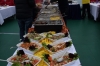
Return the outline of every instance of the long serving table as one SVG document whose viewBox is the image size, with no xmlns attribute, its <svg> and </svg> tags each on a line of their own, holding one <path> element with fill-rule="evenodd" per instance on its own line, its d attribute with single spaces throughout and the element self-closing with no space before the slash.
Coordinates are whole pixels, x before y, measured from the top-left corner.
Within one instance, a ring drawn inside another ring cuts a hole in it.
<svg viewBox="0 0 100 66">
<path fill-rule="evenodd" d="M 0 6 L 0 24 L 1 26 L 4 22 L 4 18 L 5 19 L 14 15 L 15 13 L 15 6 Z"/>
<path fill-rule="evenodd" d="M 0 12 L 0 25 L 2 25 L 4 21 Z"/>
<path fill-rule="evenodd" d="M 95 22 L 96 21 L 99 13 L 99 7 L 100 3 L 90 3 L 90 12 L 94 18 Z"/>
<path fill-rule="evenodd" d="M 80 60 L 78 59 L 74 61 L 70 64 L 63 65 L 66 66 L 82 66 Z M 73 44 L 72 44 L 68 50 L 67 52 L 70 53 L 77 53 Z M 21 49 L 19 48 L 17 48 L 15 52 L 14 51 L 13 55 L 16 55 L 17 51 Z M 10 62 L 9 64 L 8 62 L 7 66 L 11 66 Z M 71 39 L 70 34 L 68 36 L 69 39 Z M 63 27 L 66 27 L 64 23 Z M 67 39 L 66 38 L 66 40 L 67 40 Z M 64 52 L 65 52 L 65 51 L 64 50 Z"/>
<path fill-rule="evenodd" d="M 78 59 L 74 61 L 71 64 L 67 64 L 63 66 L 81 66 L 80 60 Z M 68 51 L 67 51 L 68 53 L 76 53 L 76 51 L 75 48 L 73 44 L 70 46 L 70 48 L 68 49 Z M 67 30 L 68 31 L 68 30 L 66 26 L 65 23 L 63 23 L 63 25 L 62 26 L 63 28 L 62 29 L 64 29 L 65 32 Z M 70 34 L 68 34 L 67 38 L 65 40 L 71 39 Z M 19 50 L 20 48 L 17 48 L 13 55 L 15 55 L 17 53 L 17 50 Z M 11 64 L 8 63 L 7 66 L 11 66 Z M 63 51 L 65 54 L 66 50 L 65 51 Z M 62 22 L 64 22 L 62 18 Z M 67 39 L 67 38 L 69 38 Z M 63 40 L 64 41 L 64 40 Z"/>
</svg>

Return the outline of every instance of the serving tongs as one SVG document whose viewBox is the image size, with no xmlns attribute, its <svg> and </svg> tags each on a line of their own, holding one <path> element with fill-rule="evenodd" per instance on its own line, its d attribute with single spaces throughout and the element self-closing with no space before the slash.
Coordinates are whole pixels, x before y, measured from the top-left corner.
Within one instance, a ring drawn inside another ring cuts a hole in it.
<svg viewBox="0 0 100 66">
<path fill-rule="evenodd" d="M 29 62 L 31 60 L 26 60 L 22 61 L 22 63 L 25 62 Z M 0 61 L 6 61 L 8 60 L 0 59 Z"/>
<path fill-rule="evenodd" d="M 47 4 L 45 8 L 45 9 L 49 9 L 47 8 L 49 4 Z"/>
<path fill-rule="evenodd" d="M 0 60 L 1 61 L 6 61 L 7 63 L 7 60 L 1 59 Z"/>
</svg>

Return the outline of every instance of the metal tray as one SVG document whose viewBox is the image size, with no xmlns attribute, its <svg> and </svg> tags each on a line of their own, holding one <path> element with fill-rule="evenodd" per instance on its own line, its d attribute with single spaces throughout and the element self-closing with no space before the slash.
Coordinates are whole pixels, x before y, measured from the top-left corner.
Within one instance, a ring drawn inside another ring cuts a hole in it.
<svg viewBox="0 0 100 66">
<path fill-rule="evenodd" d="M 43 14 L 43 13 L 39 13 L 41 14 L 37 17 L 45 17 L 56 16 L 60 16 L 60 14 L 58 13 L 49 13 L 49 14 L 47 13 Z"/>
<path fill-rule="evenodd" d="M 40 20 L 51 20 L 52 17 L 54 17 L 56 18 L 52 20 L 61 20 L 62 16 L 61 18 L 61 15 L 56 13 L 57 14 L 40 14 L 37 18 L 36 20 L 40 21 L 38 20 L 42 21 Z M 58 19 L 55 17 L 60 17 Z"/>
<path fill-rule="evenodd" d="M 50 20 L 50 17 L 38 17 L 37 20 L 40 21 L 45 21 Z"/>
<path fill-rule="evenodd" d="M 40 32 L 45 32 L 52 31 L 61 32 L 62 26 L 63 25 L 62 18 L 60 12 L 57 7 L 47 7 L 47 9 L 44 8 L 40 10 L 40 12 L 35 22 L 34 23 L 35 29 L 33 29 L 37 32 L 42 33 Z M 56 17 L 55 19 L 59 19 L 60 20 L 55 20 L 52 18 L 50 17 L 54 16 L 52 17 L 57 16 L 61 17 L 60 18 L 60 19 Z M 56 11 L 53 11 L 54 8 L 56 8 Z M 53 20 L 50 20 L 51 19 Z"/>
<path fill-rule="evenodd" d="M 59 11 L 57 7 L 53 7 L 49 8 L 50 7 L 41 9 L 40 13 L 59 13 Z"/>
<path fill-rule="evenodd" d="M 63 22 L 60 20 L 51 20 L 53 21 L 48 20 L 42 21 L 44 20 L 38 21 L 39 20 L 35 21 L 34 25 L 63 25 Z"/>
</svg>

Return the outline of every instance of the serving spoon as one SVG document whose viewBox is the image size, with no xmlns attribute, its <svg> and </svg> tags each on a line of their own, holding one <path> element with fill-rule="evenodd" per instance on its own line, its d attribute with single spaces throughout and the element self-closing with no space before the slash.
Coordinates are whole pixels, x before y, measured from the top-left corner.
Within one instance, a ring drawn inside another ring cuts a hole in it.
<svg viewBox="0 0 100 66">
<path fill-rule="evenodd" d="M 7 63 L 7 60 L 0 59 L 0 61 L 6 61 Z"/>
</svg>

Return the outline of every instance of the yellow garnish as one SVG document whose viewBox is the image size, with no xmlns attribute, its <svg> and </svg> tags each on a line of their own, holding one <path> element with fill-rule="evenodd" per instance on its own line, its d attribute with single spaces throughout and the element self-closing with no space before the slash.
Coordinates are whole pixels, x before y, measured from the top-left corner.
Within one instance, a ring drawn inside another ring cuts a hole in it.
<svg viewBox="0 0 100 66">
<path fill-rule="evenodd" d="M 60 20 L 60 17 L 58 16 L 52 16 L 51 15 L 50 20 Z"/>
<path fill-rule="evenodd" d="M 52 53 L 48 51 L 48 50 L 43 47 L 41 48 L 36 52 L 35 53 L 34 55 L 42 58 L 43 56 L 43 54 L 52 54 Z"/>
<path fill-rule="evenodd" d="M 53 41 L 47 38 L 45 38 L 39 41 L 41 44 L 44 43 L 48 45 L 49 44 L 53 43 Z"/>
<path fill-rule="evenodd" d="M 55 31 L 49 31 L 49 33 L 53 34 L 57 34 L 56 33 Z"/>
<path fill-rule="evenodd" d="M 38 66 L 49 66 L 43 61 L 45 60 L 41 60 L 37 65 Z"/>
</svg>

